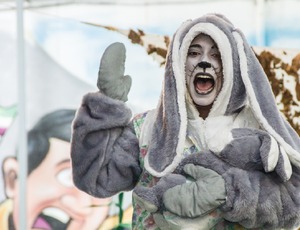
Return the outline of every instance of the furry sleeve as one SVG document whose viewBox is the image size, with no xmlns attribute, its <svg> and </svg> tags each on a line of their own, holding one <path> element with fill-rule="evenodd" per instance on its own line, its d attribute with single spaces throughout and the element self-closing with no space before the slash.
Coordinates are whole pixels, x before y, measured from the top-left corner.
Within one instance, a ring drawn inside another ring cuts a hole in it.
<svg viewBox="0 0 300 230">
<path fill-rule="evenodd" d="M 131 110 L 127 108 L 123 102 L 110 98 L 100 93 L 89 93 L 83 97 L 82 104 L 77 113 L 73 123 L 73 130 L 71 144 L 71 156 L 73 171 L 73 181 L 78 188 L 94 196 L 101 197 L 109 197 L 121 191 L 127 191 L 132 189 L 136 184 L 141 172 L 138 159 L 139 148 L 138 141 L 130 121 L 131 117 Z"/>
<path fill-rule="evenodd" d="M 227 195 L 227 199 L 225 205 L 221 207 L 225 219 L 231 222 L 238 223 L 247 228 L 277 229 L 278 228 L 294 228 L 300 225 L 300 170 L 297 168 L 293 168 L 293 173 L 291 177 L 288 181 L 284 182 L 275 172 L 267 173 L 262 170 L 247 170 L 232 166 L 221 159 L 211 152 L 201 152 L 201 153 L 191 155 L 184 159 L 179 169 L 184 165 L 190 163 L 203 166 L 213 170 L 220 174 L 225 181 Z"/>
</svg>

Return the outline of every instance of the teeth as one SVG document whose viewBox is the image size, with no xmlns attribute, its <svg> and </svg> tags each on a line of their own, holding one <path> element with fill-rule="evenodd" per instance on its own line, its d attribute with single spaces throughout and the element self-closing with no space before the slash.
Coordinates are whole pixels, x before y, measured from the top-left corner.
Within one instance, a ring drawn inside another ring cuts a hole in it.
<svg viewBox="0 0 300 230">
<path fill-rule="evenodd" d="M 43 214 L 47 215 L 48 216 L 52 217 L 60 221 L 65 224 L 69 221 L 70 218 L 69 215 L 60 209 L 52 207 L 48 208 L 47 208 L 43 210 Z"/>
<path fill-rule="evenodd" d="M 212 77 L 205 75 L 198 75 L 200 76 L 196 76 L 196 78 L 208 79 L 212 79 Z"/>
</svg>

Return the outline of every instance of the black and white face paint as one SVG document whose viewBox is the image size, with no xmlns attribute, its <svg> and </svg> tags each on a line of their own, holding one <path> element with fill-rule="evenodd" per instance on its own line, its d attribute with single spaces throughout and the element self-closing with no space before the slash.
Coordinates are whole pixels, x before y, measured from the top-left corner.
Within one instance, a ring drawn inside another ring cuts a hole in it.
<svg viewBox="0 0 300 230">
<path fill-rule="evenodd" d="M 212 105 L 219 93 L 222 87 L 223 78 L 222 67 L 222 63 L 220 54 L 219 50 L 217 46 L 210 36 L 204 34 L 200 34 L 193 40 L 189 48 L 186 61 L 186 65 L 185 70 L 186 76 L 187 88 L 189 92 L 191 97 L 196 105 L 205 106 Z"/>
</svg>

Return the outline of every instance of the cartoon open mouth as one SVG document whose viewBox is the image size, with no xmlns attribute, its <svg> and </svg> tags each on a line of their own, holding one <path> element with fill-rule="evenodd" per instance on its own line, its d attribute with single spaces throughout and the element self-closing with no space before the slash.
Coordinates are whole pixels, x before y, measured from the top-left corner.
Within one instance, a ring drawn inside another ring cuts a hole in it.
<svg viewBox="0 0 300 230">
<path fill-rule="evenodd" d="M 212 75 L 205 73 L 200 73 L 196 75 L 194 80 L 194 84 L 196 92 L 201 95 L 206 95 L 210 93 L 214 88 L 215 84 L 215 81 Z"/>
<path fill-rule="evenodd" d="M 52 230 L 62 230 L 66 229 L 70 219 L 69 215 L 67 214 L 63 211 L 59 209 L 55 208 L 48 208 L 44 210 L 43 211 L 36 220 L 36 221 L 33 226 L 33 228 L 37 229 Z"/>
</svg>

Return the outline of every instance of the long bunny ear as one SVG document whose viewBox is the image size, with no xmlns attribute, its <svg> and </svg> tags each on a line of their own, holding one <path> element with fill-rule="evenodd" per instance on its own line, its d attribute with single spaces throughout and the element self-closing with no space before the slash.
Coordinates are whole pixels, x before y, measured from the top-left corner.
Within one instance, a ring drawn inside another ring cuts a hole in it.
<svg viewBox="0 0 300 230">
<path fill-rule="evenodd" d="M 191 25 L 192 21 L 188 20 L 181 25 L 174 35 L 169 47 L 166 63 L 164 82 L 161 97 L 156 112 L 152 118 L 153 124 L 150 129 L 152 133 L 148 145 L 148 152 L 145 158 L 145 167 L 148 172 L 157 177 L 161 177 L 173 171 L 182 159 L 182 154 L 186 137 L 187 117 L 185 97 L 186 87 L 184 70 L 178 75 L 178 64 L 184 65 L 186 63 L 178 61 L 178 51 L 181 45 L 181 37 L 185 30 Z"/>
<path fill-rule="evenodd" d="M 300 139 L 297 133 L 283 117 L 278 109 L 269 83 L 265 73 L 262 67 L 258 61 L 253 51 L 247 43 L 245 38 L 240 31 L 236 30 L 233 34 L 237 44 L 240 61 L 241 76 L 247 91 L 247 96 L 254 115 L 261 126 L 263 128 L 276 139 L 280 146 L 282 156 L 287 173 L 288 179 L 291 175 L 291 171 L 290 162 L 296 166 L 300 167 Z"/>
<path fill-rule="evenodd" d="M 161 96 L 160 102 L 155 115 L 154 116 L 154 123 L 152 127 L 152 133 L 150 142 L 148 152 L 145 158 L 145 167 L 152 175 L 160 177 L 164 175 L 168 172 L 173 171 L 180 161 L 182 159 L 178 153 L 182 150 L 177 150 L 179 142 L 184 141 L 186 128 L 186 123 L 181 119 L 182 113 L 186 113 L 185 108 L 181 106 L 184 101 L 184 97 L 180 99 L 182 92 L 178 92 L 177 88 L 178 84 L 176 81 L 172 67 L 173 60 L 172 59 L 172 50 L 170 50 L 168 54 L 165 75 L 163 92 Z"/>
</svg>

